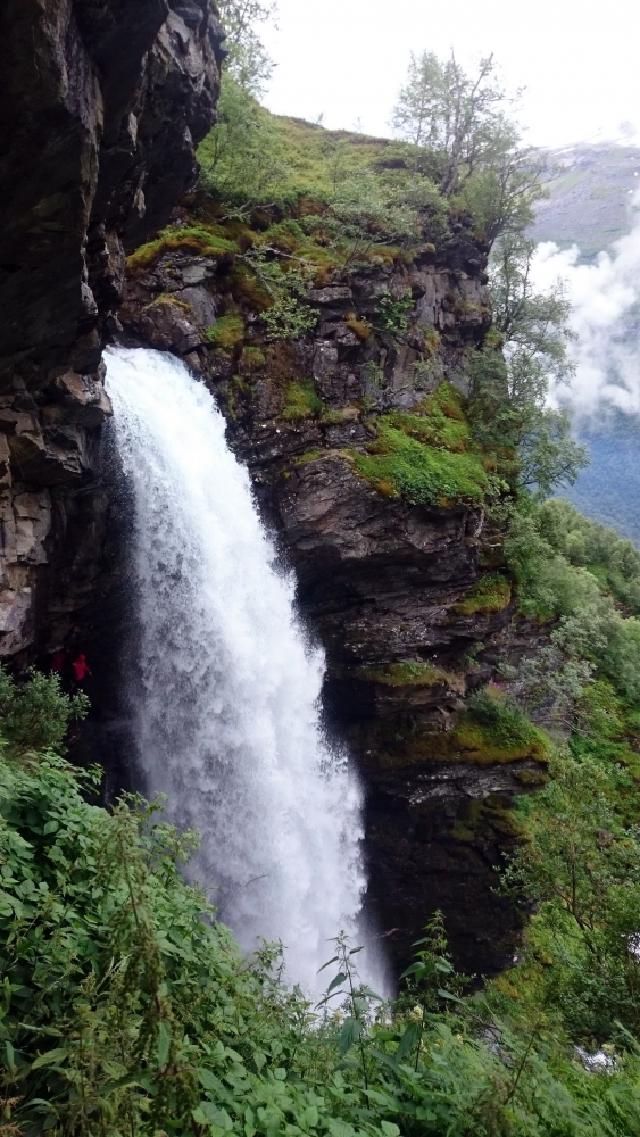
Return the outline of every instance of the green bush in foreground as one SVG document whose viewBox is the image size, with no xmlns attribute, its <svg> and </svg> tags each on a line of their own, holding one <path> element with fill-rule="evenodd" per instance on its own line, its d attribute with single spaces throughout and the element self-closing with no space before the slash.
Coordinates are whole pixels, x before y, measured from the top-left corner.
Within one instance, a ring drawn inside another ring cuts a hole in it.
<svg viewBox="0 0 640 1137">
<path fill-rule="evenodd" d="M 122 800 L 111 814 L 85 801 L 82 790 L 95 788 L 97 773 L 76 771 L 52 752 L 0 758 L 0 1131 L 3 1137 L 49 1133 L 56 1137 L 158 1137 L 164 1134 L 254 1137 L 589 1137 L 629 1137 L 640 1125 L 640 1058 L 633 1037 L 618 1031 L 615 1066 L 605 1074 L 591 1074 L 577 1058 L 563 1022 L 564 1007 L 549 980 L 559 973 L 554 961 L 540 1000 L 534 964 L 511 973 L 503 987 L 466 999 L 449 957 L 441 921 L 431 923 L 396 1004 L 377 1012 L 378 1001 L 357 981 L 357 953 L 340 936 L 327 976 L 328 996 L 316 1010 L 272 978 L 273 950 L 245 960 L 198 892 L 184 883 L 179 868 L 193 842 L 155 819 L 153 811 L 138 799 Z M 607 854 L 607 874 L 591 910 L 600 922 L 615 908 L 618 852 Z M 37 703 L 34 682 L 19 690 L 4 675 L 2 681 L 25 722 Z M 40 678 L 41 690 L 48 689 L 59 723 L 67 713 L 54 680 Z M 535 874 L 544 920 L 547 882 L 560 880 L 558 872 Z M 619 982 L 609 993 L 609 1018 L 625 1005 Z M 583 809 L 575 825 L 611 823 L 601 811 L 590 820 Z M 597 860 L 598 842 L 584 852 Z M 547 922 L 547 939 L 555 935 L 553 920 Z M 559 850 L 550 843 L 551 867 Z"/>
</svg>

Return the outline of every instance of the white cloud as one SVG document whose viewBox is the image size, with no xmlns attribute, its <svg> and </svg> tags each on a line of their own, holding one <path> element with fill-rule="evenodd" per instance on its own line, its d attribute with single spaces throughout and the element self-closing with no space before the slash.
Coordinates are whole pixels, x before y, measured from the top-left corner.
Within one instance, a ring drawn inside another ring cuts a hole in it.
<svg viewBox="0 0 640 1137">
<path fill-rule="evenodd" d="M 571 325 L 576 337 L 570 351 L 577 369 L 569 391 L 551 393 L 563 401 L 567 399 L 577 414 L 592 415 L 610 405 L 627 412 L 640 413 L 640 339 L 638 328 L 640 321 L 640 192 L 635 197 L 636 220 L 631 232 L 616 242 L 611 253 L 601 252 L 594 264 L 580 264 L 578 246 L 562 251 L 552 241 L 538 246 L 534 270 L 536 285 L 544 290 L 560 279 L 564 282 L 567 296 L 572 305 Z"/>
</svg>

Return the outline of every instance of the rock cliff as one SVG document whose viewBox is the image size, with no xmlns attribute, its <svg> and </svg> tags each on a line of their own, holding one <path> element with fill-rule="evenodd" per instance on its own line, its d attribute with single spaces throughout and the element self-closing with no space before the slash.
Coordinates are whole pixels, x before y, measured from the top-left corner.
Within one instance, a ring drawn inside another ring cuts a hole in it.
<svg viewBox="0 0 640 1137">
<path fill-rule="evenodd" d="M 0 655 L 43 651 L 69 635 L 87 603 L 94 603 L 99 571 L 96 553 L 107 501 L 96 480 L 101 424 L 109 411 L 100 359 L 103 340 L 121 296 L 125 252 L 165 222 L 180 196 L 191 186 L 195 175 L 195 145 L 211 124 L 217 97 L 223 36 L 208 0 L 5 0 L 0 15 L 5 61 L 0 77 L 0 189 L 4 211 L 0 251 L 0 517 L 2 544 L 0 587 Z"/>
<path fill-rule="evenodd" d="M 283 337 L 264 323 L 270 302 L 248 253 L 256 237 L 245 224 L 180 213 L 174 228 L 154 237 L 195 177 L 194 146 L 213 120 L 223 36 L 206 0 L 6 0 L 0 21 L 11 64 L 0 77 L 0 180 L 7 220 L 0 239 L 0 296 L 5 320 L 0 335 L 0 654 L 22 663 L 44 656 L 61 642 L 102 641 L 104 673 L 98 677 L 105 701 L 124 613 L 119 596 L 127 510 L 113 510 L 101 429 L 110 411 L 103 385 L 102 347 L 110 337 L 175 351 L 204 376 L 227 416 L 231 443 L 250 469 L 261 506 L 298 578 L 300 606 L 327 651 L 327 725 L 348 739 L 366 784 L 370 901 L 399 964 L 407 961 L 411 944 L 434 906 L 444 909 L 458 960 L 471 972 L 491 971 L 508 960 L 515 916 L 494 890 L 496 865 L 514 837 L 508 811 L 510 797 L 543 777 L 544 755 L 532 740 L 496 741 L 468 708 L 467 696 L 493 675 L 505 645 L 513 605 L 496 535 L 485 523 L 484 504 L 492 474 L 491 459 L 474 446 L 465 410 L 469 353 L 481 344 L 491 321 L 485 277 L 487 246 L 464 217 L 451 219 L 408 254 L 379 244 L 356 264 L 319 262 L 304 299 L 309 325 Z M 277 257 L 297 238 L 287 219 L 265 213 L 254 224 L 270 234 L 266 257 Z M 117 765 L 118 741 L 110 736 L 112 785 L 127 780 Z"/>
<path fill-rule="evenodd" d="M 227 417 L 231 443 L 250 468 L 259 502 L 280 542 L 284 561 L 295 569 L 301 609 L 326 649 L 328 662 L 325 699 L 329 727 L 348 739 L 366 787 L 370 901 L 399 964 L 405 964 L 430 910 L 443 908 L 457 957 L 471 973 L 491 971 L 508 960 L 518 917 L 495 891 L 495 867 L 515 837 L 507 806 L 513 794 L 543 778 L 544 756 L 530 741 L 506 747 L 489 738 L 466 708 L 466 697 L 494 674 L 513 610 L 509 580 L 503 573 L 499 537 L 485 524 L 481 484 L 488 460 L 474 453 L 464 409 L 469 355 L 483 340 L 491 321 L 485 275 L 487 248 L 463 218 L 436 245 L 427 239 L 410 259 L 393 252 L 358 267 L 336 268 L 305 297 L 314 310 L 315 329 L 294 340 L 270 337 L 261 320 L 259 291 L 248 284 L 244 253 L 230 254 L 228 244 L 205 255 L 198 251 L 206 237 L 183 219 L 170 238 L 140 250 L 133 258 L 121 314 L 127 341 L 175 351 L 205 377 Z M 428 505 L 402 489 L 386 452 L 390 437 L 398 446 L 428 439 L 443 466 L 433 474 L 439 486 Z M 397 327 L 386 316 L 395 311 Z"/>
</svg>

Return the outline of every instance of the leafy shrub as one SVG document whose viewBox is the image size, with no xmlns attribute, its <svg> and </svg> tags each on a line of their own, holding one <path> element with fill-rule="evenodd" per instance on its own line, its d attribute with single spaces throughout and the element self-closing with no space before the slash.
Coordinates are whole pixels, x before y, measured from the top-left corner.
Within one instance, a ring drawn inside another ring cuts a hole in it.
<svg viewBox="0 0 640 1137">
<path fill-rule="evenodd" d="M 378 1017 L 378 1000 L 357 980 L 357 952 L 338 934 L 326 997 L 314 1011 L 298 994 L 286 991 L 272 975 L 278 952 L 268 948 L 245 960 L 197 891 L 185 884 L 179 869 L 193 846 L 193 837 L 178 834 L 139 799 L 122 800 L 111 813 L 87 803 L 82 790 L 96 791 L 96 772 L 79 772 L 50 753 L 23 764 L 0 757 L 0 971 L 2 986 L 0 1093 L 3 1134 L 53 1133 L 57 1137 L 179 1137 L 187 1133 L 248 1137 L 439 1137 L 444 1133 L 492 1137 L 627 1137 L 639 1127 L 640 1063 L 633 1038 L 613 1025 L 614 1015 L 633 1026 L 638 1013 L 629 997 L 633 974 L 624 945 L 628 929 L 637 927 L 637 873 L 630 872 L 637 850 L 611 810 L 619 774 L 576 765 L 549 788 L 550 826 L 544 814 L 530 831 L 526 888 L 540 900 L 540 918 L 522 967 L 484 996 L 463 997 L 464 979 L 455 972 L 439 916 L 428 924 L 398 1003 Z M 618 1030 L 615 1066 L 603 1077 L 581 1068 L 557 1010 L 583 1037 L 592 1030 Z M 571 865 L 579 869 L 578 907 L 596 923 L 600 957 L 566 938 L 563 895 L 571 896 Z M 35 690 L 49 693 L 41 703 L 43 716 L 66 719 L 56 680 L 33 677 L 32 715 L 20 719 L 20 744 L 30 746 L 46 732 L 35 711 Z M 526 733 L 508 706 L 497 707 L 477 699 L 474 713 L 500 738 L 522 738 Z M 598 791 L 595 802 L 579 792 L 585 780 Z M 517 863 L 511 875 L 511 888 L 523 884 Z M 546 968 L 536 970 L 536 955 L 545 951 Z M 4 707 L 20 699 L 9 690 Z"/>
<path fill-rule="evenodd" d="M 387 292 L 382 294 L 378 300 L 376 312 L 376 322 L 378 327 L 392 334 L 397 334 L 406 331 L 409 325 L 409 316 L 415 306 L 411 292 L 402 297 L 396 298 Z"/>
<path fill-rule="evenodd" d="M 0 722 L 2 726 L 1 737 L 12 754 L 19 754 L 31 750 L 55 750 L 61 748 L 71 721 L 84 718 L 88 712 L 90 702 L 84 693 L 69 695 L 61 689 L 57 675 L 48 676 L 34 669 L 29 672 L 26 681 L 18 683 L 11 677 L 4 667 L 0 666 Z"/>
<path fill-rule="evenodd" d="M 469 714 L 498 742 L 507 746 L 529 745 L 540 741 L 541 733 L 531 722 L 513 700 L 485 687 L 472 696 L 468 703 Z"/>
</svg>

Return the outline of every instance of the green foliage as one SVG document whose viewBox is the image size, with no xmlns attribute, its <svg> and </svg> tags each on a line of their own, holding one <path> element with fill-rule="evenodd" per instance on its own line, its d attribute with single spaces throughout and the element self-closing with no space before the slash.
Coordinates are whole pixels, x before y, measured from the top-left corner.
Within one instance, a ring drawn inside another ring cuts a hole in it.
<svg viewBox="0 0 640 1137">
<path fill-rule="evenodd" d="M 528 932 L 524 966 L 531 989 L 529 995 L 541 1005 L 553 1006 L 572 1036 L 585 1044 L 623 1037 L 622 1027 L 638 1035 L 640 1028 L 640 959 L 633 949 L 637 934 L 637 914 L 640 901 L 640 841 L 637 828 L 626 820 L 638 807 L 638 788 L 624 768 L 609 761 L 599 739 L 588 744 L 577 735 L 570 749 L 558 754 L 551 764 L 551 781 L 534 802 L 522 806 L 527 842 L 518 850 L 506 877 L 508 885 L 537 904 L 537 913 Z"/>
<path fill-rule="evenodd" d="M 510 604 L 512 596 L 511 584 L 501 573 L 485 574 L 469 591 L 454 607 L 456 613 L 466 616 L 480 614 L 501 612 Z"/>
<path fill-rule="evenodd" d="M 264 47 L 255 27 L 274 18 L 277 9 L 274 2 L 259 0 L 217 0 L 217 7 L 226 33 L 225 48 L 227 54 L 225 65 L 226 72 L 241 88 L 254 96 L 260 95 L 273 70 L 273 64 Z"/>
<path fill-rule="evenodd" d="M 373 420 L 376 438 L 365 454 L 353 452 L 355 470 L 383 492 L 393 496 L 401 495 L 414 504 L 449 504 L 460 501 L 479 502 L 493 492 L 493 481 L 486 471 L 486 455 L 473 443 L 461 395 L 451 384 L 445 383 L 411 411 L 392 411 Z"/>
<path fill-rule="evenodd" d="M 354 464 L 357 472 L 382 492 L 406 498 L 411 504 L 432 505 L 444 505 L 464 501 L 472 503 L 480 503 L 491 487 L 479 455 L 454 453 L 423 444 L 392 425 L 384 415 L 376 421 L 377 440 L 368 454 L 354 453 Z"/>
<path fill-rule="evenodd" d="M 607 577 L 607 558 L 602 549 L 600 527 L 582 520 L 577 531 L 581 533 L 583 556 L 587 556 L 590 533 L 593 537 L 594 572 L 587 564 L 574 565 L 566 553 L 576 548 L 576 540 L 559 531 L 558 523 L 564 515 L 568 525 L 575 524 L 571 507 L 550 503 L 541 505 L 524 500 L 512 518 L 506 545 L 506 555 L 517 582 L 520 608 L 527 614 L 557 622 L 549 639 L 565 659 L 588 662 L 598 674 L 609 679 L 624 698 L 634 700 L 640 698 L 640 620 L 634 616 L 625 616 L 618 607 L 617 598 Z M 620 563 L 626 564 L 623 593 L 625 597 L 633 597 L 633 557 L 628 559 L 627 543 L 612 537 L 610 557 L 617 589 L 623 587 L 618 573 Z"/>
<path fill-rule="evenodd" d="M 381 294 L 377 304 L 376 319 L 377 326 L 383 330 L 395 335 L 406 331 L 409 325 L 409 317 L 415 306 L 410 292 L 401 297 L 393 297 L 389 292 Z"/>
<path fill-rule="evenodd" d="M 296 421 L 319 416 L 324 408 L 324 404 L 317 394 L 312 381 L 291 381 L 286 387 L 284 405 L 280 416 L 287 421 Z"/>
<path fill-rule="evenodd" d="M 316 328 L 319 312 L 304 301 L 309 288 L 309 273 L 305 268 L 299 269 L 294 268 L 284 271 L 277 263 L 253 260 L 254 266 L 257 270 L 258 277 L 272 297 L 272 303 L 263 313 L 262 318 L 268 338 L 272 340 L 295 340 L 303 337 Z"/>
<path fill-rule="evenodd" d="M 477 692 L 467 702 L 467 709 L 460 717 L 455 729 L 452 740 L 459 755 L 458 760 L 480 765 L 501 764 L 530 760 L 545 764 L 549 754 L 549 741 L 546 735 L 536 727 L 513 699 L 495 687 L 487 687 Z"/>
<path fill-rule="evenodd" d="M 70 723 L 85 717 L 89 708 L 88 696 L 81 692 L 71 696 L 62 690 L 57 675 L 48 676 L 32 669 L 24 682 L 18 683 L 11 677 L 4 667 L 0 666 L 0 721 L 2 725 L 2 738 L 6 748 L 11 755 L 18 756 L 32 750 L 58 749 L 62 746 Z"/>
<path fill-rule="evenodd" d="M 216 319 L 215 323 L 205 330 L 204 337 L 210 344 L 225 351 L 232 351 L 243 342 L 245 334 L 245 326 L 243 317 L 238 314 L 227 314 Z"/>
<path fill-rule="evenodd" d="M 615 531 L 585 518 L 568 502 L 553 499 L 543 503 L 538 512 L 540 535 L 572 565 L 585 567 L 594 575 L 603 590 L 610 593 L 626 612 L 640 616 L 640 552 L 632 542 L 619 536 Z"/>
<path fill-rule="evenodd" d="M 588 461 L 586 450 L 572 439 L 568 416 L 548 406 L 549 391 L 565 382 L 572 372 L 567 357 L 569 307 L 559 288 L 545 294 L 535 294 L 531 281 L 531 263 L 535 246 L 520 235 L 508 235 L 502 239 L 494 256 L 491 283 L 494 312 L 494 332 L 482 350 L 472 354 L 469 362 L 472 385 L 470 415 L 478 442 L 487 447 L 500 447 L 517 455 L 514 480 L 518 489 L 534 489 L 546 496 L 559 484 L 575 481 L 579 471 Z"/>
<path fill-rule="evenodd" d="M 288 166 L 276 122 L 268 112 L 258 104 L 253 96 L 230 76 L 226 74 L 223 78 L 218 106 L 218 123 L 199 146 L 198 157 L 201 168 L 201 185 L 229 203 L 245 208 L 250 201 L 267 201 L 288 179 Z"/>
<path fill-rule="evenodd" d="M 400 92 L 393 119 L 397 132 L 419 147 L 429 148 L 437 161 L 439 175 L 437 180 L 442 192 L 458 206 L 471 212 L 479 228 L 490 242 L 502 232 L 522 231 L 531 222 L 533 202 L 542 195 L 538 161 L 520 148 L 518 131 L 507 115 L 510 99 L 496 79 L 496 68 L 492 56 L 481 60 L 476 75 L 467 74 L 452 53 L 444 62 L 432 52 L 423 52 L 419 56 L 412 53 L 406 84 Z"/>
<path fill-rule="evenodd" d="M 122 800 L 112 813 L 86 802 L 82 791 L 95 792 L 96 772 L 82 773 L 50 753 L 23 763 L 0 756 L 0 1067 L 1 1133 L 13 1136 L 49 1132 L 55 1137 L 147 1137 L 229 1133 L 238 1137 L 472 1137 L 628 1137 L 640 1123 L 640 1055 L 629 1029 L 636 1030 L 638 1000 L 631 998 L 639 964 L 627 946 L 637 926 L 637 847 L 635 835 L 619 814 L 620 792 L 632 783 L 616 766 L 604 771 L 590 758 L 576 757 L 544 794 L 545 813 L 528 817 L 529 852 L 513 865 L 508 885 L 536 897 L 539 907 L 523 964 L 483 995 L 464 996 L 465 978 L 456 973 L 438 912 L 428 924 L 396 1005 L 379 1011 L 380 999 L 357 978 L 358 948 L 339 935 L 328 968 L 327 993 L 315 1010 L 272 977 L 278 951 L 269 948 L 245 960 L 197 891 L 185 884 L 179 869 L 194 842 L 156 819 L 153 809 L 137 799 Z M 475 724 L 505 744 L 532 738 L 514 710 L 489 695 L 474 702 Z M 615 1066 L 604 1075 L 592 1074 L 576 1060 L 569 1028 L 581 1039 L 608 1037 L 615 1047 Z M 31 691 L 49 689 L 41 712 L 47 720 L 68 713 L 54 680 L 33 677 Z M 30 749 L 44 734 L 32 698 L 33 716 L 21 719 L 20 745 Z M 594 790 L 589 799 L 580 793 L 586 782 Z"/>
<path fill-rule="evenodd" d="M 217 257 L 238 251 L 238 246 L 221 232 L 220 227 L 200 225 L 170 226 L 162 230 L 157 238 L 141 246 L 127 258 L 127 269 L 133 273 L 141 272 L 168 251 L 177 250 L 191 251 L 206 256 Z"/>
</svg>

